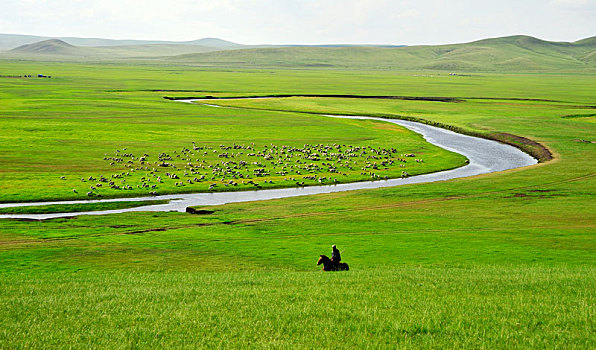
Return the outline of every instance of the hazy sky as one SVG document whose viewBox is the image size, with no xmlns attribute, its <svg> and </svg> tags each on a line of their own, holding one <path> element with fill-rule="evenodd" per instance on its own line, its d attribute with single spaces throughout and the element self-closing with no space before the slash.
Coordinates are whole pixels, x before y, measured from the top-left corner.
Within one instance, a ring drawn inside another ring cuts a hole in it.
<svg viewBox="0 0 596 350">
<path fill-rule="evenodd" d="M 216 37 L 245 44 L 293 44 L 354 43 L 389 44 L 434 44 L 463 42 L 490 37 L 524 34 L 555 41 L 572 41 L 596 35 L 596 0 L 504 0 L 494 1 L 470 0 L 231 0 L 0 0 L 0 33 L 128 39 L 191 40 L 206 37 Z"/>
</svg>

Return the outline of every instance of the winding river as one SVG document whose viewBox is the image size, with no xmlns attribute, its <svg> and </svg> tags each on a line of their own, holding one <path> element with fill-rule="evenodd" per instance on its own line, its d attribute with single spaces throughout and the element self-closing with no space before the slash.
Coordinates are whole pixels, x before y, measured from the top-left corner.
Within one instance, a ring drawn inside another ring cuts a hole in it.
<svg viewBox="0 0 596 350">
<path fill-rule="evenodd" d="M 101 215 L 128 212 L 153 211 L 165 212 L 170 211 L 184 212 L 188 206 L 208 206 L 239 202 L 265 200 L 336 192 L 389 187 L 410 184 L 441 181 L 484 174 L 533 165 L 537 163 L 536 159 L 514 147 L 489 140 L 456 133 L 445 129 L 410 121 L 359 116 L 344 116 L 328 115 L 326 117 L 341 118 L 378 120 L 400 125 L 422 135 L 426 141 L 432 144 L 463 155 L 469 159 L 469 163 L 465 166 L 450 170 L 404 178 L 361 182 L 354 183 L 293 188 L 229 192 L 177 194 L 146 197 L 48 202 L 22 203 L 3 203 L 0 207 L 12 207 L 41 205 L 150 200 L 170 200 L 168 204 L 152 205 L 125 209 L 69 213 L 35 214 L 2 214 L 0 218 L 36 219 L 38 220 L 83 215 Z M 183 102 L 192 102 L 188 100 Z"/>
</svg>

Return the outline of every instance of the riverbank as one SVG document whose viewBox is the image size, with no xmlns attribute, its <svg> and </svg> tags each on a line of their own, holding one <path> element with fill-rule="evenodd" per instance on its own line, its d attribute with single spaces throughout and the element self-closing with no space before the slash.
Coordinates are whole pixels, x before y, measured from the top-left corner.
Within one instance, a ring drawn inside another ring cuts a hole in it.
<svg viewBox="0 0 596 350">
<path fill-rule="evenodd" d="M 464 155 L 469 161 L 467 165 L 462 167 L 433 173 L 403 178 L 332 185 L 250 191 L 203 193 L 180 194 L 130 198 L 126 200 L 134 201 L 157 200 L 171 200 L 166 204 L 154 205 L 114 210 L 54 213 L 48 214 L 10 214 L 0 215 L 0 219 L 5 218 L 42 220 L 47 219 L 80 215 L 100 215 L 144 211 L 153 211 L 164 212 L 173 211 L 184 212 L 188 206 L 206 206 L 240 202 L 255 201 L 347 191 L 370 189 L 420 183 L 442 181 L 517 168 L 536 164 L 537 160 L 525 153 L 514 147 L 486 139 L 460 134 L 453 131 L 411 121 L 361 116 L 344 116 L 326 115 L 331 118 L 360 119 L 376 120 L 399 125 L 422 135 L 427 142 L 442 148 Z M 27 206 L 57 204 L 57 202 L 37 202 L 33 203 L 3 203 L 0 207 Z M 87 201 L 70 201 L 62 204 L 72 204 L 83 203 Z M 95 200 L 100 204 L 103 200 Z"/>
</svg>

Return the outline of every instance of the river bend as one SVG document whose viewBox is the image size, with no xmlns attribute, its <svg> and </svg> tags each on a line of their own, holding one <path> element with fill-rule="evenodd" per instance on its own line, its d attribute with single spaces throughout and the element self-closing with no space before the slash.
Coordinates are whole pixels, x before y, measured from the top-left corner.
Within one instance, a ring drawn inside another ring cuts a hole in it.
<svg viewBox="0 0 596 350">
<path fill-rule="evenodd" d="M 379 188 L 420 183 L 441 181 L 495 172 L 528 166 L 536 164 L 537 160 L 518 149 L 512 146 L 481 138 L 456 133 L 452 131 L 416 122 L 394 119 L 358 116 L 344 116 L 326 115 L 335 118 L 368 119 L 397 124 L 422 135 L 427 142 L 451 151 L 464 155 L 470 161 L 467 165 L 454 169 L 427 174 L 395 179 L 359 182 L 354 183 L 318 186 L 233 192 L 199 193 L 163 195 L 144 197 L 111 199 L 24 203 L 3 203 L 0 207 L 12 207 L 42 205 L 127 201 L 154 200 L 170 200 L 168 204 L 152 205 L 125 209 L 68 213 L 36 214 L 1 214 L 0 218 L 39 219 L 37 220 L 84 215 L 101 215 L 128 212 L 153 211 L 165 212 L 170 211 L 184 212 L 187 206 L 211 206 L 237 202 L 256 201 L 336 192 Z"/>
</svg>

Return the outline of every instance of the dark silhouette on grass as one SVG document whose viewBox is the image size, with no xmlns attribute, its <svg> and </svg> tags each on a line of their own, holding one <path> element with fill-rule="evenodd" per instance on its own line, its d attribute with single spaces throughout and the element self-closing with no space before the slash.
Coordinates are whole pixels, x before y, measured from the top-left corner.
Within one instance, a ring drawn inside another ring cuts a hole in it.
<svg viewBox="0 0 596 350">
<path fill-rule="evenodd" d="M 336 247 L 336 245 L 333 245 L 332 248 L 332 253 L 331 260 L 334 265 L 338 265 L 341 261 L 341 257 L 340 252 Z"/>
<path fill-rule="evenodd" d="M 325 255 L 320 255 L 317 265 L 319 265 L 323 264 L 323 271 L 348 271 L 349 267 L 347 263 L 343 263 L 335 264 L 332 262 L 330 258 Z"/>
</svg>

